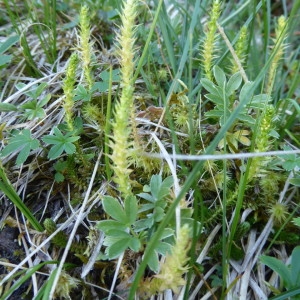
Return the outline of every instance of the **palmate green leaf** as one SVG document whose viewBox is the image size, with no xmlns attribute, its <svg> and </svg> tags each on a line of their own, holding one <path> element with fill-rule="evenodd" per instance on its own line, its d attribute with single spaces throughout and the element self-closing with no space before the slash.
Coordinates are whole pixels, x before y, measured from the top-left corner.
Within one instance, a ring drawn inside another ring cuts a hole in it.
<svg viewBox="0 0 300 300">
<path fill-rule="evenodd" d="M 75 91 L 75 94 L 74 101 L 78 101 L 81 100 L 85 102 L 90 101 L 92 95 L 91 94 L 83 85 L 79 84 Z"/>
<path fill-rule="evenodd" d="M 206 112 L 205 115 L 207 117 L 215 117 L 220 118 L 224 115 L 224 111 L 217 108 L 215 108 L 211 110 Z"/>
<path fill-rule="evenodd" d="M 114 198 L 110 196 L 104 196 L 102 201 L 105 212 L 114 219 L 118 221 L 123 224 L 127 224 L 128 219 L 127 218 L 126 214 L 123 208 L 117 199 Z"/>
<path fill-rule="evenodd" d="M 52 130 L 54 131 L 54 135 L 48 135 L 43 137 L 42 139 L 45 143 L 55 145 L 53 146 L 52 146 L 48 154 L 48 158 L 52 160 L 58 158 L 64 151 L 68 154 L 73 154 L 76 150 L 76 146 L 72 143 L 76 141 L 81 137 L 77 136 L 72 136 L 73 133 L 70 132 L 65 135 L 63 135 L 61 131 L 56 127 Z"/>
<path fill-rule="evenodd" d="M 44 109 L 42 107 L 51 99 L 51 95 L 49 93 L 48 95 L 44 97 L 41 101 L 37 102 L 37 100 L 33 100 L 28 102 L 21 106 L 21 110 L 24 110 L 24 114 L 27 119 L 30 120 L 34 119 L 35 118 L 44 118 L 46 114 L 45 113 Z"/>
<path fill-rule="evenodd" d="M 1 153 L 2 157 L 10 154 L 14 152 L 19 152 L 18 156 L 17 157 L 16 164 L 19 165 L 25 162 L 29 155 L 31 151 L 31 150 L 35 150 L 39 148 L 40 144 L 38 140 L 31 137 L 31 133 L 29 129 L 24 129 L 24 130 L 17 132 L 14 136 L 9 139 L 8 144 L 3 150 Z"/>
</svg>

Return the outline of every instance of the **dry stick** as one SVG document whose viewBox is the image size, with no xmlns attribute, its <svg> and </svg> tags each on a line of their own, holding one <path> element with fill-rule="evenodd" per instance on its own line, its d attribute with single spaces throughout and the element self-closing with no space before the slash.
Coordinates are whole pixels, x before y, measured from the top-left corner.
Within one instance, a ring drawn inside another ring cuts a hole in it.
<svg viewBox="0 0 300 300">
<path fill-rule="evenodd" d="M 201 155 L 185 155 L 181 154 L 171 155 L 177 160 L 190 161 L 211 160 L 235 159 L 243 159 L 255 157 L 276 156 L 291 154 L 300 154 L 300 150 L 285 150 L 281 151 L 277 151 L 257 152 L 251 152 L 227 154 L 211 154 L 205 155 L 207 154 Z M 143 155 L 153 158 L 158 158 L 163 160 L 164 158 L 161 153 L 148 153 L 144 152 Z"/>
<path fill-rule="evenodd" d="M 222 27 L 217 23 L 217 26 L 219 31 L 227 46 L 233 57 L 240 71 L 241 75 L 246 83 L 249 82 L 249 81 L 246 74 L 244 69 L 238 57 L 235 52 L 235 51 L 225 33 Z"/>
<path fill-rule="evenodd" d="M 77 218 L 72 231 L 69 238 L 59 265 L 57 269 L 56 275 L 54 279 L 53 284 L 50 291 L 49 298 L 49 299 L 53 299 L 53 294 L 54 296 L 55 289 L 58 283 L 61 272 L 66 259 L 70 248 L 71 248 L 72 243 L 77 230 L 84 216 L 84 211 L 86 206 L 88 202 L 89 196 L 91 192 L 93 184 L 97 171 L 101 156 L 102 156 L 102 150 L 99 155 L 93 171 L 89 185 L 83 202 Z"/>
</svg>

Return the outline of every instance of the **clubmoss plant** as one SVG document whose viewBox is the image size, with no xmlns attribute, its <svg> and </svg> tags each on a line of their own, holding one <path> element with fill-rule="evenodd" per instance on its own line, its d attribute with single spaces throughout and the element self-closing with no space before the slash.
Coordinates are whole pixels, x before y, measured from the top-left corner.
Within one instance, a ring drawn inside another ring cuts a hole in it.
<svg viewBox="0 0 300 300">
<path fill-rule="evenodd" d="M 274 221 L 276 225 L 282 225 L 286 220 L 288 216 L 288 208 L 286 204 L 277 202 L 278 203 L 271 203 L 268 208 L 268 212 L 271 217 L 273 217 Z"/>
<path fill-rule="evenodd" d="M 247 27 L 243 26 L 240 32 L 240 34 L 237 42 L 235 48 L 235 52 L 242 66 L 245 62 L 247 57 L 248 35 Z M 235 60 L 233 59 L 231 59 L 232 66 L 231 67 L 231 73 L 233 74 L 239 71 L 239 67 Z"/>
<path fill-rule="evenodd" d="M 260 152 L 265 152 L 269 150 L 271 143 L 272 138 L 271 138 L 270 134 L 275 125 L 273 121 L 275 114 L 275 110 L 273 105 L 267 105 L 265 111 L 262 113 L 258 129 L 258 133 L 256 137 L 256 147 L 255 151 Z M 260 177 L 264 171 L 266 165 L 269 160 L 265 157 L 254 157 L 251 163 L 248 180 L 249 182 L 255 177 Z"/>
<path fill-rule="evenodd" d="M 202 56 L 203 65 L 206 78 L 210 80 L 213 80 L 212 71 L 214 54 L 216 46 L 216 40 L 217 22 L 219 18 L 221 10 L 221 5 L 220 1 L 216 0 L 213 3 L 212 9 L 210 15 L 210 19 L 206 27 L 206 33 L 205 39 L 203 43 Z"/>
<path fill-rule="evenodd" d="M 64 271 L 62 271 L 61 275 L 60 273 L 59 283 L 56 287 L 54 296 L 57 297 L 61 299 L 71 299 L 70 296 L 71 290 L 77 288 L 80 282 L 79 280 L 74 278 Z"/>
<path fill-rule="evenodd" d="M 119 44 L 118 55 L 121 67 L 121 87 L 122 89 L 119 101 L 116 105 L 114 113 L 115 119 L 113 123 L 113 135 L 111 145 L 113 152 L 111 155 L 111 160 L 113 161 L 114 181 L 119 185 L 119 189 L 124 197 L 131 194 L 131 186 L 129 176 L 130 172 L 129 167 L 131 160 L 130 149 L 132 145 L 130 138 L 132 131 L 130 121 L 133 110 L 133 100 L 134 84 L 133 80 L 134 66 L 134 55 L 135 51 L 134 47 L 135 41 L 135 18 L 137 13 L 136 4 L 136 0 L 129 0 L 123 2 L 123 11 L 121 15 L 122 26 L 120 28 L 120 32 L 117 37 L 117 40 Z"/>
<path fill-rule="evenodd" d="M 148 278 L 141 284 L 140 293 L 142 296 L 148 299 L 151 296 L 164 291 L 170 288 L 175 294 L 179 294 L 180 287 L 184 286 L 186 282 L 183 276 L 188 270 L 187 264 L 189 259 L 187 254 L 189 250 L 190 246 L 190 240 L 189 235 L 190 229 L 186 223 L 183 227 L 181 227 L 178 233 L 175 245 L 172 248 L 171 253 L 166 256 L 165 261 L 161 264 L 161 268 L 159 274 L 155 275 L 154 278 Z"/>
<path fill-rule="evenodd" d="M 287 23 L 286 19 L 284 16 L 280 16 L 282 17 L 279 17 L 275 31 L 275 35 L 274 44 L 275 44 L 274 51 L 277 51 L 276 52 L 272 61 L 268 74 L 268 78 L 266 86 L 266 92 L 267 94 L 271 94 L 274 85 L 274 81 L 276 77 L 276 74 L 279 62 L 282 59 L 286 45 L 284 43 L 286 37 Z"/>
<path fill-rule="evenodd" d="M 91 34 L 90 25 L 90 18 L 89 11 L 88 7 L 84 5 L 81 9 L 80 14 L 80 43 L 79 47 L 81 52 L 81 58 L 83 69 L 85 79 L 87 83 L 88 89 L 90 91 L 94 83 L 94 80 L 92 74 L 92 66 L 91 68 L 92 60 L 93 46 L 91 42 L 90 41 Z"/>
<path fill-rule="evenodd" d="M 76 53 L 73 53 L 70 58 L 70 59 L 66 72 L 66 77 L 63 83 L 63 88 L 65 96 L 63 107 L 65 111 L 65 120 L 69 131 L 73 131 L 74 129 L 73 119 L 74 97 L 74 92 L 76 80 L 76 71 L 79 59 Z"/>
<path fill-rule="evenodd" d="M 51 240 L 54 245 L 60 248 L 65 248 L 67 244 L 68 240 L 68 235 L 61 231 L 59 233 L 54 236 L 52 240 Z M 77 254 L 82 255 L 85 251 L 87 247 L 87 242 L 85 241 L 78 241 L 80 242 L 73 241 L 71 246 L 70 251 Z M 52 219 L 46 218 L 43 224 L 45 228 L 48 235 L 51 235 L 55 230 L 56 232 L 57 227 L 55 223 Z"/>
</svg>

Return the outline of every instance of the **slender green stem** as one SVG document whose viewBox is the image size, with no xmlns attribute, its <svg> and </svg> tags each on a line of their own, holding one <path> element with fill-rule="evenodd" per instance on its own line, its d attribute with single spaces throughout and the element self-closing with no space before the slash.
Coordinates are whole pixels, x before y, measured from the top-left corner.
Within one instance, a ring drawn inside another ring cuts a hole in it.
<svg viewBox="0 0 300 300">
<path fill-rule="evenodd" d="M 3 166 L 0 164 L 0 188 L 3 192 L 24 215 L 33 227 L 35 229 L 38 231 L 43 231 L 44 229 L 43 227 L 33 215 L 26 205 L 24 204 L 7 177 L 4 170 Z"/>
</svg>

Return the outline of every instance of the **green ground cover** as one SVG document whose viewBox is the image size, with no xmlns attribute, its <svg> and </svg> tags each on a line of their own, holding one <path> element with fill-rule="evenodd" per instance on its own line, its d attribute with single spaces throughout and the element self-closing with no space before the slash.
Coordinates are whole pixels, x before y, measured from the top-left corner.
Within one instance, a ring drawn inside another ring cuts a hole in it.
<svg viewBox="0 0 300 300">
<path fill-rule="evenodd" d="M 300 190 L 300 123 L 300 35 L 299 28 L 300 1 L 202 1 L 198 0 L 172 1 L 103 0 L 99 1 L 14 1 L 0 0 L 0 242 L 0 299 L 170 299 L 299 299 L 300 291 Z"/>
</svg>

